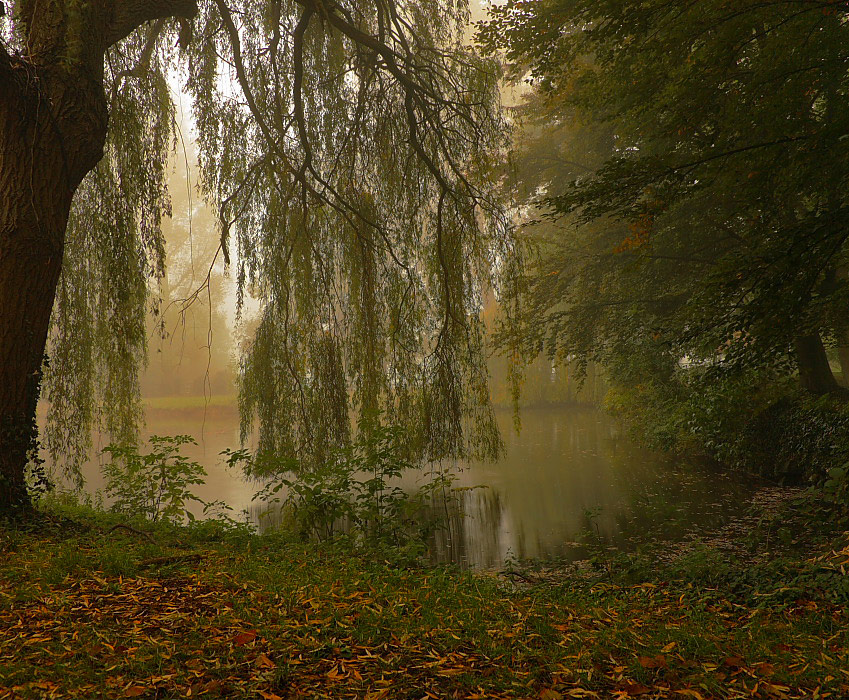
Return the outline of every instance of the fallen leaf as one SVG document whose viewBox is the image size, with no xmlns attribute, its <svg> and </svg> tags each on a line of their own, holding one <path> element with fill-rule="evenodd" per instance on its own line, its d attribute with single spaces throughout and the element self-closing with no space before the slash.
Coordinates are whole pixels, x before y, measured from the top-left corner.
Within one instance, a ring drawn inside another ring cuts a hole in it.
<svg viewBox="0 0 849 700">
<path fill-rule="evenodd" d="M 626 693 L 631 696 L 637 696 L 645 694 L 650 692 L 650 688 L 647 687 L 639 683 L 627 683 L 620 686 L 620 689 Z"/>
<path fill-rule="evenodd" d="M 264 653 L 259 655 L 256 661 L 257 666 L 261 668 L 275 668 L 276 664 Z"/>
<path fill-rule="evenodd" d="M 257 636 L 256 630 L 247 630 L 249 631 L 242 632 L 236 635 L 233 639 L 233 643 L 236 645 L 244 645 L 249 643 L 253 641 Z"/>
<path fill-rule="evenodd" d="M 665 657 L 659 655 L 655 657 L 640 656 L 638 660 L 641 666 L 648 669 L 659 668 L 667 668 L 667 663 Z"/>
<path fill-rule="evenodd" d="M 761 674 L 768 677 L 774 675 L 775 671 L 774 666 L 767 662 L 762 662 L 754 665 L 754 668 Z"/>
<path fill-rule="evenodd" d="M 366 697 L 367 700 L 381 700 L 389 695 L 390 688 L 384 688 L 384 689 L 370 693 Z"/>
</svg>

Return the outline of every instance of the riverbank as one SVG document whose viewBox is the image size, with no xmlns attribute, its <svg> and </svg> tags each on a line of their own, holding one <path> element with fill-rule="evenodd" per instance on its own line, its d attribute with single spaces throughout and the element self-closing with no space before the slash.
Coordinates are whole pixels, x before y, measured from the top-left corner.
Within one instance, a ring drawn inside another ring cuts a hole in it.
<svg viewBox="0 0 849 700">
<path fill-rule="evenodd" d="M 618 546 L 633 535 L 644 535 L 648 529 L 667 540 L 677 538 L 685 529 L 717 522 L 736 513 L 758 485 L 747 473 L 718 470 L 709 465 L 694 464 L 642 448 L 626 436 L 619 422 L 593 408 L 562 408 L 523 411 L 521 434 L 515 432 L 510 411 L 498 411 L 495 416 L 505 442 L 505 454 L 496 464 L 471 460 L 454 464 L 455 486 L 464 488 L 440 506 L 451 525 L 436 533 L 432 548 L 436 560 L 480 569 L 501 567 L 506 557 L 545 558 L 578 554 L 571 545 L 588 526 Z M 193 494 L 207 502 L 222 501 L 237 514 L 247 509 L 256 522 L 273 523 L 276 515 L 261 516 L 268 504 L 251 498 L 261 486 L 244 478 L 240 470 L 228 467 L 219 453 L 239 445 L 238 417 L 203 415 L 202 409 L 187 409 L 150 411 L 141 437 L 144 442 L 152 435 L 191 434 L 200 444 L 182 444 L 180 454 L 206 468 L 205 484 L 194 487 Z M 96 490 L 106 488 L 102 465 L 109 461 L 108 454 L 93 458 L 82 469 L 88 493 L 96 498 Z M 429 467 L 418 474 L 411 471 L 403 486 L 413 492 L 429 479 Z M 188 505 L 198 519 L 205 517 L 199 502 Z M 139 445 L 142 453 L 150 452 L 150 445 Z M 101 447 L 109 443 L 106 436 L 100 439 Z"/>
<path fill-rule="evenodd" d="M 353 552 L 343 542 L 322 546 L 300 544 L 280 533 L 259 535 L 209 522 L 186 528 L 134 524 L 134 529 L 116 527 L 116 517 L 82 509 L 53 510 L 32 527 L 0 529 L 0 698 L 281 698 L 502 698 L 637 697 L 645 698 L 840 697 L 849 696 L 849 535 L 829 523 L 822 505 L 809 496 L 762 515 L 756 527 L 733 537 L 756 556 L 742 557 L 706 542 L 666 559 L 649 547 L 631 556 L 598 551 L 588 564 L 560 577 L 544 577 L 528 566 L 514 571 L 527 581 L 517 588 L 497 578 L 444 568 L 423 568 L 365 551 Z"/>
</svg>

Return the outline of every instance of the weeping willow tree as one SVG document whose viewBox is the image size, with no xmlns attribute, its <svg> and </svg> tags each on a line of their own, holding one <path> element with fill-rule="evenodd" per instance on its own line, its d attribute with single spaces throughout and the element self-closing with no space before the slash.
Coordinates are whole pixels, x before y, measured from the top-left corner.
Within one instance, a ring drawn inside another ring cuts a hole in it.
<svg viewBox="0 0 849 700">
<path fill-rule="evenodd" d="M 220 254 L 236 275 L 240 305 L 246 292 L 261 301 L 263 318 L 241 364 L 240 401 L 243 437 L 258 423 L 261 449 L 318 461 L 330 446 L 350 440 L 352 430 L 369 432 L 386 416 L 408 428 L 411 449 L 428 458 L 498 451 L 498 439 L 489 404 L 480 311 L 485 290 L 497 285 L 513 249 L 506 220 L 494 195 L 493 173 L 505 150 L 505 128 L 497 105 L 497 71 L 463 43 L 468 11 L 465 0 L 200 0 L 17 0 L 0 21 L 0 509 L 26 507 L 25 468 L 36 447 L 35 409 L 41 387 L 50 407 L 45 445 L 68 472 L 78 475 L 92 425 L 98 424 L 118 439 L 133 440 L 140 411 L 137 374 L 146 354 L 145 313 L 157 310 L 156 282 L 166 269 L 160 220 L 169 213 L 167 162 L 175 143 L 175 107 L 168 76 L 180 75 L 193 99 L 202 187 L 220 222 Z"/>
</svg>

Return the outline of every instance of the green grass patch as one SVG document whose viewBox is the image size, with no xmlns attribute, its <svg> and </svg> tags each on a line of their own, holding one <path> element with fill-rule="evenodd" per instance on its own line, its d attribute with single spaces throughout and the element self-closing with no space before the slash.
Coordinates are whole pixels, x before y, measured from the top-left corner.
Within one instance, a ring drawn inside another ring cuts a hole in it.
<svg viewBox="0 0 849 700">
<path fill-rule="evenodd" d="M 849 692 L 849 591 L 842 588 L 849 562 L 849 539 L 822 540 L 817 551 L 789 551 L 770 561 L 740 564 L 703 550 L 670 566 L 617 558 L 564 575 L 545 577 L 529 570 L 523 575 L 538 582 L 518 589 L 500 578 L 443 568 L 398 567 L 372 552 L 355 550 L 344 540 L 322 545 L 299 543 L 283 532 L 257 536 L 207 525 L 191 528 L 140 523 L 115 530 L 116 518 L 80 508 L 46 516 L 33 525 L 0 530 L 0 698 L 283 698 L 567 698 L 571 697 L 714 698 L 846 697 Z"/>
</svg>

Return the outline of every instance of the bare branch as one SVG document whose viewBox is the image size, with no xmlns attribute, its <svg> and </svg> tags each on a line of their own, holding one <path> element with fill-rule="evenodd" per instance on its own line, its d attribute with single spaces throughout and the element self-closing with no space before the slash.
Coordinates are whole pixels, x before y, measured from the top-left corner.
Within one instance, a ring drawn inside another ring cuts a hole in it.
<svg viewBox="0 0 849 700">
<path fill-rule="evenodd" d="M 198 9 L 197 0 L 114 0 L 112 19 L 108 26 L 104 36 L 106 48 L 124 39 L 137 28 L 148 21 L 171 18 L 192 19 L 197 13 Z"/>
<path fill-rule="evenodd" d="M 121 71 L 114 77 L 110 104 L 114 102 L 116 95 L 122 84 L 123 78 L 138 77 L 143 76 L 150 66 L 150 61 L 158 38 L 164 28 L 165 20 L 159 18 L 151 28 L 150 32 L 136 64 L 133 68 Z"/>
</svg>

